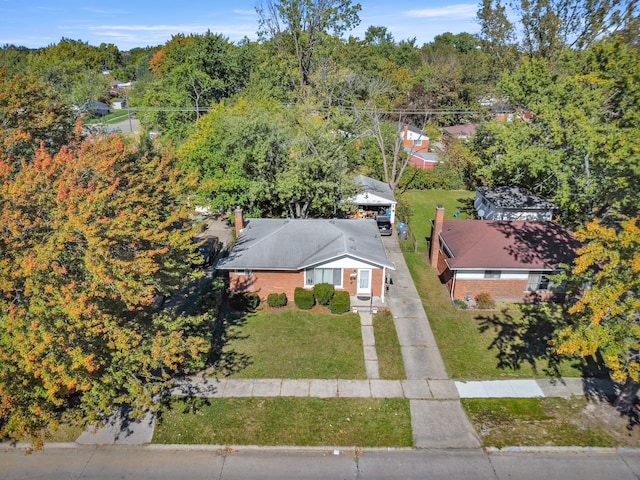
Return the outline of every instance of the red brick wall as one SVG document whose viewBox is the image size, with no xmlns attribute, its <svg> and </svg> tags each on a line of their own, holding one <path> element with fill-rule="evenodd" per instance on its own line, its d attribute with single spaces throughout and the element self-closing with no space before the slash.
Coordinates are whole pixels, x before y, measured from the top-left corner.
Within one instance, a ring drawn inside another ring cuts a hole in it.
<svg viewBox="0 0 640 480">
<path fill-rule="evenodd" d="M 295 288 L 304 286 L 304 272 L 252 271 L 252 275 L 240 275 L 229 271 L 230 283 L 231 292 L 256 292 L 263 300 L 271 293 L 286 293 L 288 299 L 293 300 Z M 357 280 L 350 281 L 350 274 L 353 273 L 353 269 L 343 269 L 343 290 L 349 291 L 352 296 L 356 296 L 357 284 Z M 372 294 L 375 296 L 380 296 L 382 287 L 382 269 L 373 269 L 372 274 Z"/>
<path fill-rule="evenodd" d="M 489 293 L 494 300 L 498 302 L 521 302 L 529 295 L 526 291 L 527 279 L 482 279 L 468 280 L 456 279 L 454 288 L 455 288 L 453 299 L 465 300 L 466 293 L 470 293 L 472 301 L 480 293 Z"/>
</svg>

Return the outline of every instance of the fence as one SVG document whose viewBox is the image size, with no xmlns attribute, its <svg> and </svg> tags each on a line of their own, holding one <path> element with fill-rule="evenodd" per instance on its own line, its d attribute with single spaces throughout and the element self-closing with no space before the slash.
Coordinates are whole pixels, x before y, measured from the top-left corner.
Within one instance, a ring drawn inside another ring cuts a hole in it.
<svg viewBox="0 0 640 480">
<path fill-rule="evenodd" d="M 403 252 L 424 253 L 428 254 L 428 242 L 426 238 L 418 238 L 413 232 L 410 225 L 407 223 L 405 223 L 406 235 L 406 239 L 399 239 L 400 248 Z"/>
</svg>

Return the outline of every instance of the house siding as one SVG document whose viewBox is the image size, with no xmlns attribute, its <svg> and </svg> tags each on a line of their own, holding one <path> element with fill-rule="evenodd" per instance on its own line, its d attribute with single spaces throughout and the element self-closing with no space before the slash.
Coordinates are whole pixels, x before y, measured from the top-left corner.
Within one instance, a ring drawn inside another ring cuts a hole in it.
<svg viewBox="0 0 640 480">
<path fill-rule="evenodd" d="M 451 281 L 447 284 L 451 292 L 451 284 L 453 283 L 455 289 L 452 293 L 452 299 L 466 300 L 467 296 L 473 301 L 478 294 L 483 293 L 489 293 L 496 302 L 511 302 L 516 303 L 531 300 L 535 297 L 536 300 L 549 301 L 563 301 L 564 297 L 564 293 L 549 291 L 545 291 L 531 292 L 526 290 L 527 286 L 527 280 L 517 279 L 485 279 L 481 280 L 461 279 L 456 276 L 455 282 Z"/>
<path fill-rule="evenodd" d="M 230 288 L 233 293 L 244 292 L 252 292 L 257 293 L 263 301 L 270 293 L 285 293 L 290 301 L 293 301 L 294 296 L 294 292 L 297 287 L 304 287 L 304 271 L 291 272 L 269 271 L 253 271 L 248 275 L 240 274 L 229 271 Z M 337 290 L 347 290 L 352 296 L 356 296 L 357 282 L 355 279 L 351 281 L 350 276 L 353 271 L 353 269 L 343 268 L 342 273 L 342 287 Z M 371 287 L 373 296 L 381 296 L 383 285 L 383 270 L 379 268 L 371 268 L 372 272 L 372 280 Z"/>
<path fill-rule="evenodd" d="M 455 299 L 465 300 L 467 294 L 472 301 L 479 293 L 489 293 L 493 299 L 499 302 L 520 302 L 530 295 L 526 292 L 527 280 L 511 279 L 484 279 L 480 280 L 460 279 L 456 278 L 454 290 L 451 296 Z"/>
</svg>

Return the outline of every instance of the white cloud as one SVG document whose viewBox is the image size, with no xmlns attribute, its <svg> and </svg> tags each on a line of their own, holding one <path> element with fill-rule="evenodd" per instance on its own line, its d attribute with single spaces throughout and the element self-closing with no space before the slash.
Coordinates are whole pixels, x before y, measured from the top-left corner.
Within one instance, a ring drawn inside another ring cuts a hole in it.
<svg viewBox="0 0 640 480">
<path fill-rule="evenodd" d="M 248 15 L 252 16 L 256 15 L 256 11 L 254 10 L 247 10 L 235 9 L 237 10 L 233 10 L 233 13 L 240 15 Z"/>
<path fill-rule="evenodd" d="M 101 15 L 121 15 L 128 14 L 131 13 L 125 10 L 103 9 L 96 8 L 90 7 L 85 7 L 81 9 L 92 14 Z"/>
<path fill-rule="evenodd" d="M 431 8 L 406 11 L 407 16 L 422 18 L 455 18 L 459 19 L 464 18 L 471 18 L 476 16 L 478 5 L 476 4 L 459 4 L 436 8 Z"/>
</svg>

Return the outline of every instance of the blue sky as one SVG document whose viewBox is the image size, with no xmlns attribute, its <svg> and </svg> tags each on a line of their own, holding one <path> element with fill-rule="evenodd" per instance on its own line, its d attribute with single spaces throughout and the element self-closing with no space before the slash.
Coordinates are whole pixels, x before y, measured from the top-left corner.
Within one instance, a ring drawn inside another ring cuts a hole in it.
<svg viewBox="0 0 640 480">
<path fill-rule="evenodd" d="M 36 48 L 58 43 L 62 37 L 83 41 L 95 46 L 105 43 L 112 43 L 122 50 L 138 47 L 162 45 L 175 34 L 203 33 L 208 30 L 224 35 L 234 43 L 245 37 L 256 40 L 257 18 L 254 8 L 258 0 L 172 0 L 114 0 L 98 2 L 93 0 L 0 0 L 0 45 L 10 44 Z M 476 33 L 480 30 L 475 18 L 479 3 L 467 0 L 447 1 L 361 0 L 360 25 L 350 34 L 362 38 L 369 25 L 385 26 L 397 41 L 415 37 L 418 45 L 432 41 L 434 36 L 449 31 L 453 33 L 467 32 Z"/>
</svg>

